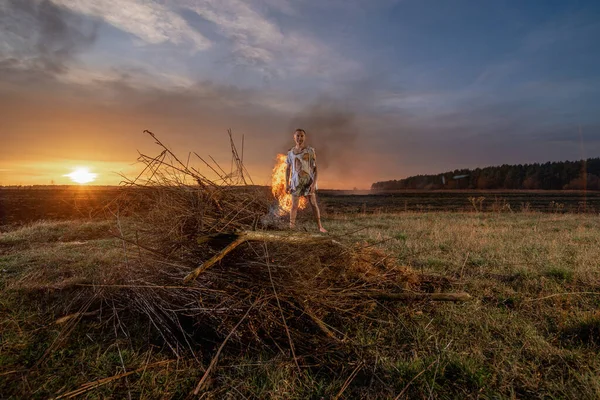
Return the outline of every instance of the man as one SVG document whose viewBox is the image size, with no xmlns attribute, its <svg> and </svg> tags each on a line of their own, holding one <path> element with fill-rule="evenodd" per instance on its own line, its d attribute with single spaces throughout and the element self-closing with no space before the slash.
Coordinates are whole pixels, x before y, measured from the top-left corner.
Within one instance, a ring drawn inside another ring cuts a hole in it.
<svg viewBox="0 0 600 400">
<path fill-rule="evenodd" d="M 327 232 L 321 223 L 320 214 L 316 199 L 317 181 L 317 173 L 316 156 L 314 148 L 306 146 L 306 132 L 302 129 L 296 129 L 294 136 L 295 146 L 289 150 L 286 161 L 287 166 L 286 171 L 286 191 L 292 195 L 292 205 L 290 215 L 290 228 L 294 230 L 300 195 L 308 198 L 310 204 L 320 232 Z"/>
</svg>

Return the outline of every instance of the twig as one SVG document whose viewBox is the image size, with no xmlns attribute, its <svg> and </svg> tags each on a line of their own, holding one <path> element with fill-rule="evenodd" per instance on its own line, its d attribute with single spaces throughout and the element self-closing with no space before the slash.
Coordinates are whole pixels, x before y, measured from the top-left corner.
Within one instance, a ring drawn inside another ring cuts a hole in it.
<svg viewBox="0 0 600 400">
<path fill-rule="evenodd" d="M 118 235 L 114 233 L 110 232 L 109 233 L 110 235 L 115 238 L 127 243 L 134 245 L 138 247 L 138 249 L 142 249 L 154 254 L 161 256 L 166 258 L 173 257 L 173 256 L 165 254 L 159 251 L 143 245 L 139 244 L 139 242 L 138 241 L 134 241 L 126 238 L 121 234 Z M 180 265 L 172 264 L 167 264 L 170 265 L 174 266 L 178 266 Z M 165 262 L 159 260 L 158 262 L 160 262 L 165 263 Z M 182 259 L 177 261 L 182 261 L 183 263 Z"/>
<path fill-rule="evenodd" d="M 217 171 L 208 163 L 200 156 L 195 152 L 194 153 L 197 157 L 199 159 L 208 167 L 218 176 L 224 181 L 226 181 L 227 176 L 225 175 L 223 176 Z"/>
<path fill-rule="evenodd" d="M 164 150 L 157 156 L 150 160 L 152 161 L 146 163 L 146 166 L 140 173 L 132 182 L 137 182 L 147 169 L 151 168 L 154 162 L 158 161 L 159 158 L 163 157 L 164 160 L 164 155 L 166 154 L 166 150 Z M 141 153 L 140 156 L 144 156 Z M 151 177 L 154 176 L 154 171 L 153 174 Z M 126 179 L 125 175 L 123 177 Z"/>
<path fill-rule="evenodd" d="M 101 386 L 120 379 L 136 373 L 143 372 L 148 368 L 152 368 L 158 366 L 168 364 L 177 360 L 164 360 L 152 364 L 146 365 L 142 367 L 135 370 L 94 381 L 83 384 L 80 388 L 70 392 L 60 395 L 55 399 L 73 398 L 97 388 Z"/>
<path fill-rule="evenodd" d="M 437 364 L 434 373 L 432 380 L 431 386 L 430 388 L 429 399 L 432 399 L 433 397 L 433 392 L 435 387 L 435 383 L 440 365 L 439 364 L 440 360 L 440 356 L 438 353 L 438 357 L 436 361 Z M 436 347 L 437 345 L 437 338 L 436 340 Z"/>
<path fill-rule="evenodd" d="M 248 309 L 242 318 L 238 322 L 231 331 L 222 343 L 219 348 L 216 354 L 213 358 L 207 369 L 196 387 L 193 393 L 194 395 L 198 395 L 198 394 L 204 385 L 210 373 L 218 361 L 218 359 L 225 345 L 233 334 L 244 320 L 248 316 L 250 312 L 254 307 L 261 299 L 259 298 L 254 301 L 254 302 Z"/>
<path fill-rule="evenodd" d="M 408 301 L 419 300 L 442 301 L 467 301 L 473 298 L 467 292 L 449 293 L 391 293 L 375 292 L 371 293 L 367 292 L 365 293 L 361 293 L 357 296 L 351 296 L 354 297 L 369 297 L 374 299 L 394 301 Z"/>
<path fill-rule="evenodd" d="M 59 334 L 52 343 L 46 350 L 43 354 L 40 359 L 38 359 L 30 371 L 36 369 L 45 361 L 47 357 L 59 347 L 70 335 L 74 330 L 81 318 L 83 314 L 85 314 L 91 305 L 97 298 L 98 294 L 95 294 L 88 299 L 88 300 L 80 309 L 77 313 L 77 316 L 69 319 Z"/>
<path fill-rule="evenodd" d="M 63 324 L 75 318 L 79 318 L 93 316 L 99 314 L 100 310 L 95 310 L 97 311 L 87 312 L 79 312 L 67 315 L 58 319 L 54 322 L 54 324 L 59 325 Z M 80 285 L 76 285 L 74 286 L 78 286 Z"/>
<path fill-rule="evenodd" d="M 265 250 L 265 254 L 266 264 L 268 269 L 269 277 L 272 289 L 274 293 L 279 310 L 281 314 L 282 320 L 285 328 L 293 358 L 299 372 L 301 373 L 301 369 L 297 360 L 293 343 L 289 330 L 282 308 L 280 302 L 273 280 L 270 267 L 268 251 L 266 243 L 264 245 Z"/>
<path fill-rule="evenodd" d="M 217 162 L 213 157 L 209 155 L 209 157 L 215 164 L 220 170 L 223 174 L 224 177 L 228 176 L 227 175 L 226 173 Z"/>
<path fill-rule="evenodd" d="M 334 398 L 335 400 L 339 399 L 344 392 L 355 378 L 364 365 L 361 361 L 346 380 L 340 390 Z"/>
<path fill-rule="evenodd" d="M 464 269 L 468 260 L 470 253 L 471 252 L 467 252 L 467 254 L 463 263 L 459 277 L 459 279 L 462 279 L 463 275 Z"/>
<path fill-rule="evenodd" d="M 303 309 L 304 311 L 317 325 L 327 336 L 337 341 L 340 341 L 324 322 L 314 314 L 307 304 L 303 304 Z"/>
<path fill-rule="evenodd" d="M 147 285 L 137 285 L 115 284 L 74 284 L 73 286 L 89 287 L 93 287 L 120 288 L 126 288 L 130 289 L 137 288 L 163 289 L 189 290 L 201 290 L 197 287 L 187 286 L 169 286 Z M 202 288 L 202 290 L 208 290 L 210 289 Z M 60 323 L 57 320 L 56 323 Z"/>
<path fill-rule="evenodd" d="M 439 360 L 435 360 L 431 363 L 424 369 L 412 378 L 400 393 L 396 396 L 394 400 L 399 400 L 402 396 L 408 389 L 413 382 L 421 375 L 427 371 L 432 365 L 438 361 Z"/>
<path fill-rule="evenodd" d="M 13 374 L 26 372 L 29 370 L 27 369 L 21 369 L 17 370 L 13 370 L 1 373 L 0 372 L 0 376 L 5 376 Z"/>
<path fill-rule="evenodd" d="M 545 299 L 566 295 L 586 295 L 584 294 L 591 295 L 600 295 L 600 292 L 566 292 L 564 293 L 559 293 L 550 295 L 543 297 L 532 299 L 528 299 L 523 301 L 525 302 L 529 302 L 545 300 Z"/>
<path fill-rule="evenodd" d="M 183 281 L 186 283 L 196 279 L 200 274 L 225 257 L 229 253 L 235 249 L 238 246 L 243 243 L 247 240 L 244 236 L 240 236 L 226 247 L 226 248 L 194 270 L 185 277 Z"/>
</svg>

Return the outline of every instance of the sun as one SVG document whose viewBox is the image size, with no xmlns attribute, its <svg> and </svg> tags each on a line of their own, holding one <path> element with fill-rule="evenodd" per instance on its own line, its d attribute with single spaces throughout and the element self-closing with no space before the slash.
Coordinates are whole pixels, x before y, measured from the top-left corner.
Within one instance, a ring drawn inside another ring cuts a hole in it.
<svg viewBox="0 0 600 400">
<path fill-rule="evenodd" d="M 90 173 L 88 168 L 83 167 L 79 167 L 69 174 L 63 175 L 70 178 L 74 183 L 84 184 L 92 182 L 96 179 L 97 175 L 96 173 Z"/>
</svg>

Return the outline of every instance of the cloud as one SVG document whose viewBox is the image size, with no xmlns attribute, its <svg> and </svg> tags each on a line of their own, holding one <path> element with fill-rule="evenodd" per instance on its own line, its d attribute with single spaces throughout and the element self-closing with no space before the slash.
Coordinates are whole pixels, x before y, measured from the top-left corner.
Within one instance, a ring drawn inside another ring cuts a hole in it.
<svg viewBox="0 0 600 400">
<path fill-rule="evenodd" d="M 264 8 L 271 9 L 286 15 L 295 16 L 299 15 L 297 9 L 293 6 L 293 2 L 289 0 L 258 0 L 258 6 Z"/>
<path fill-rule="evenodd" d="M 144 128 L 154 131 L 179 154 L 195 151 L 202 155 L 210 154 L 227 166 L 230 156 L 225 133 L 227 128 L 232 128 L 237 138 L 245 134 L 245 161 L 254 179 L 260 183 L 267 183 L 275 155 L 290 148 L 290 131 L 299 124 L 309 131 L 311 143 L 318 148 L 323 183 L 330 182 L 329 186 L 340 185 L 341 179 L 349 179 L 348 170 L 343 167 L 361 166 L 361 162 L 353 162 L 351 157 L 359 130 L 355 123 L 354 108 L 341 106 L 334 98 L 324 98 L 302 109 L 292 95 L 272 89 L 251 89 L 205 81 L 200 81 L 186 87 L 176 87 L 163 84 L 150 84 L 149 73 L 141 69 L 134 71 L 113 71 L 95 82 L 83 85 L 48 77 L 39 79 L 35 87 L 27 91 L 10 89 L 6 82 L 0 85 L 0 106 L 8 115 L 3 122 L 7 128 L 4 135 L 0 155 L 7 162 L 14 157 L 37 159 L 74 156 L 96 160 L 135 160 L 137 147 L 150 155 L 154 150 L 151 142 L 141 133 Z M 361 168 L 363 179 L 369 169 Z M 365 188 L 371 182 L 363 182 Z M 362 186 L 355 182 L 351 186 Z"/>
<path fill-rule="evenodd" d="M 3 112 L 3 140 L 0 159 L 22 151 L 28 157 L 51 158 L 55 152 L 67 157 L 135 159 L 135 149 L 147 143 L 140 131 L 150 128 L 181 153 L 192 149 L 228 162 L 226 128 L 246 137 L 245 159 L 254 177 L 268 177 L 273 155 L 291 148 L 291 132 L 299 126 L 307 130 L 310 144 L 316 147 L 324 178 L 339 184 L 351 174 L 372 181 L 405 175 L 496 163 L 537 161 L 577 157 L 580 147 L 577 134 L 578 118 L 582 118 L 583 139 L 590 152 L 600 148 L 595 112 L 598 96 L 598 80 L 565 74 L 561 79 L 548 79 L 537 67 L 547 60 L 526 58 L 521 51 L 467 68 L 466 78 L 453 82 L 452 77 L 461 73 L 443 63 L 401 65 L 373 55 L 362 43 L 351 47 L 359 61 L 346 58 L 334 37 L 336 26 L 316 30 L 313 21 L 314 12 L 335 13 L 343 24 L 366 9 L 378 14 L 381 6 L 361 0 L 331 2 L 267 0 L 129 0 L 121 2 L 114 0 L 11 0 L 0 2 L 0 108 Z M 124 37 L 105 23 L 131 34 L 148 45 L 113 42 L 114 36 Z M 569 42 L 559 38 L 546 44 L 532 39 L 537 52 Z"/>
<path fill-rule="evenodd" d="M 260 91 L 206 81 L 200 81 L 186 87 L 177 87 L 166 84 L 148 84 L 152 76 L 141 68 L 135 71 L 123 71 L 115 70 L 110 74 L 102 75 L 102 79 L 83 85 L 58 80 L 50 76 L 39 76 L 35 86 L 25 89 L 20 82 L 12 83 L 4 81 L 0 85 L 0 107 L 3 111 L 3 144 L 0 148 L 0 158 L 24 151 L 42 158 L 50 156 L 55 152 L 85 156 L 103 157 L 129 154 L 135 159 L 134 149 L 142 140 L 140 133 L 143 129 L 150 129 L 168 135 L 169 142 L 187 150 L 193 149 L 203 153 L 203 149 L 211 153 L 222 153 L 221 142 L 214 139 L 224 135 L 228 127 L 237 132 L 255 137 L 249 146 L 274 145 L 272 140 L 285 125 L 285 114 L 276 105 L 288 101 L 282 94 L 274 91 Z M 256 157 L 261 157 L 257 150 Z"/>
<path fill-rule="evenodd" d="M 331 80 L 360 74 L 364 70 L 360 62 L 344 57 L 323 40 L 310 33 L 310 26 L 292 26 L 283 23 L 276 15 L 301 15 L 300 4 L 277 0 L 174 0 L 167 2 L 147 0 L 33 0 L 29 1 L 9 0 L 1 5 L 0 32 L 7 34 L 0 41 L 0 68 L 23 71 L 38 70 L 42 73 L 62 74 L 83 60 L 76 57 L 92 46 L 102 22 L 135 36 L 148 45 L 176 45 L 182 49 L 191 48 L 194 52 L 180 53 L 167 59 L 145 53 L 150 59 L 142 60 L 143 53 L 135 49 L 136 56 L 118 55 L 121 63 L 152 63 L 158 69 L 166 64 L 179 66 L 180 75 L 185 69 L 195 75 L 195 63 L 211 63 L 219 69 L 238 69 L 253 73 L 267 81 L 300 78 Z M 192 57 L 196 51 L 201 51 L 202 59 Z M 103 49 L 110 51 L 105 42 Z M 111 56 L 108 52 L 102 61 Z M 213 47 L 213 52 L 203 52 Z"/>
<path fill-rule="evenodd" d="M 569 127 L 547 109 L 526 107 L 526 103 L 486 96 L 452 97 L 453 93 L 394 93 L 407 100 L 381 110 L 376 100 L 386 95 L 360 83 L 343 91 L 320 97 L 307 105 L 297 102 L 294 93 L 272 89 L 252 89 L 205 80 L 179 86 L 156 80 L 153 72 L 142 69 L 120 69 L 116 68 L 83 85 L 50 77 L 39 78 L 34 88 L 25 91 L 22 85 L 12 87 L 20 90 L 7 90 L 7 82 L 0 84 L 0 109 L 5 110 L 3 144 L 0 150 L 0 158 L 24 152 L 31 157 L 43 159 L 56 153 L 63 157 L 76 154 L 80 158 L 116 157 L 120 160 L 136 158 L 135 148 L 141 148 L 152 154 L 152 145 L 141 133 L 144 128 L 154 131 L 181 155 L 193 150 L 203 155 L 210 154 L 226 165 L 229 161 L 225 131 L 231 127 L 238 138 L 244 133 L 246 140 L 245 159 L 253 177 L 261 183 L 268 183 L 272 159 L 264 155 L 284 152 L 292 146 L 291 133 L 298 126 L 307 130 L 310 145 L 317 149 L 324 185 L 368 187 L 372 181 L 421 173 L 432 173 L 453 168 L 483 166 L 490 164 L 529 162 L 578 157 L 580 150 L 579 142 L 559 142 L 557 126 Z M 435 108 L 425 114 L 406 103 L 421 102 L 423 108 L 428 101 L 453 103 L 443 110 Z M 583 138 L 590 151 L 600 147 L 591 142 L 592 136 Z M 362 181 L 351 181 L 349 176 L 357 174 Z"/>
<path fill-rule="evenodd" d="M 141 0 L 45 0 L 41 4 L 52 5 L 55 9 L 68 10 L 71 14 L 82 15 L 104 22 L 133 35 L 150 45 L 169 43 L 177 45 L 190 47 L 196 51 L 206 50 L 211 47 L 227 48 L 228 54 L 222 60 L 257 71 L 267 79 L 294 76 L 329 76 L 355 73 L 360 70 L 360 64 L 339 55 L 322 41 L 310 35 L 307 29 L 302 31 L 278 25 L 271 15 L 273 11 L 285 15 L 297 15 L 301 12 L 288 1 L 280 0 L 173 0 L 168 2 Z M 187 12 L 192 12 L 213 25 L 191 24 L 184 17 Z M 216 43 L 213 28 L 223 39 Z M 19 0 L 9 0 L 16 5 Z M 36 5 L 41 0 L 33 0 Z"/>
<path fill-rule="evenodd" d="M 209 0 L 201 1 L 179 0 L 177 4 L 181 7 L 191 10 L 203 18 L 215 24 L 220 33 L 231 42 L 231 59 L 239 64 L 259 70 L 267 77 L 283 77 L 287 74 L 321 76 L 344 73 L 359 70 L 358 64 L 350 60 L 346 60 L 336 54 L 334 50 L 304 32 L 285 30 L 259 12 L 261 2 L 253 2 L 238 0 Z M 289 14 L 295 12 L 290 3 L 270 1 L 265 5 Z"/>
<path fill-rule="evenodd" d="M 145 41 L 150 44 L 159 44 L 169 42 L 177 45 L 188 44 L 197 50 L 203 50 L 211 47 L 211 42 L 199 32 L 191 28 L 181 16 L 159 2 L 155 1 L 137 0 L 81 0 L 77 1 L 65 0 L 51 0 L 56 4 L 78 13 L 102 19 L 106 22 Z"/>
<path fill-rule="evenodd" d="M 55 5 L 48 0 L 40 1 L 33 0 L 29 1 L 9 0 L 0 6 L 0 31 L 3 35 L 0 41 L 0 68 L 21 69 L 33 69 L 42 70 L 49 74 L 65 72 L 67 65 L 79 53 L 90 47 L 96 41 L 97 24 L 92 21 L 87 21 Z"/>
</svg>

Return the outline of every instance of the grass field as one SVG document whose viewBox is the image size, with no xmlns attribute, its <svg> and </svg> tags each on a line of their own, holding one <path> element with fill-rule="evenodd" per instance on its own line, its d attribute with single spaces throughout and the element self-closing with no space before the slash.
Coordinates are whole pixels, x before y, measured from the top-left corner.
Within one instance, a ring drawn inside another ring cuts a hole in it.
<svg viewBox="0 0 600 400">
<path fill-rule="evenodd" d="M 310 365 L 298 370 L 292 360 L 279 352 L 226 347 L 203 398 L 278 398 L 282 399 L 331 398 L 545 398 L 600 399 L 600 219 L 597 215 L 524 212 L 512 213 L 405 213 L 395 214 L 355 215 L 331 215 L 324 222 L 332 234 L 355 231 L 344 240 L 382 248 L 400 265 L 406 265 L 451 291 L 467 291 L 474 299 L 464 303 L 440 303 L 422 302 L 377 304 L 367 320 L 351 328 L 363 358 L 359 362 L 325 371 Z M 2 398 L 48 398 L 78 389 L 84 384 L 105 378 L 81 393 L 82 398 L 186 398 L 203 375 L 217 344 L 198 350 L 198 354 L 175 359 L 145 321 L 126 325 L 108 313 L 84 316 L 77 324 L 56 323 L 68 313 L 74 286 L 91 282 L 99 284 L 104 272 L 127 266 L 123 243 L 108 232 L 116 230 L 115 221 L 85 221 L 37 222 L 0 233 L 0 393 Z M 309 221 L 303 223 L 309 229 L 315 228 Z"/>
<path fill-rule="evenodd" d="M 493 191 L 454 190 L 436 191 L 403 190 L 405 191 L 380 192 L 364 191 L 360 192 L 340 191 L 321 191 L 320 196 L 325 203 L 327 211 L 340 211 L 344 213 L 379 213 L 416 211 L 420 212 L 443 211 L 461 212 L 478 211 L 503 212 L 526 212 L 530 211 L 560 213 L 568 212 L 575 213 L 598 213 L 600 209 L 600 192 L 594 191 L 551 191 L 533 190 Z"/>
<path fill-rule="evenodd" d="M 535 211 L 539 212 L 562 213 L 568 212 L 597 214 L 600 210 L 600 191 L 471 191 L 465 190 L 443 191 L 417 191 L 411 190 L 391 192 L 353 191 L 340 191 L 324 190 L 319 192 L 319 196 L 322 210 L 329 214 L 358 214 L 443 211 L 464 212 L 474 211 L 509 212 Z M 61 220 L 79 218 L 102 218 L 106 215 L 105 205 L 124 193 L 131 193 L 132 188 L 120 187 L 41 186 L 17 188 L 0 187 L 0 231 L 4 225 L 13 225 L 45 219 L 50 220 Z M 265 187 L 268 193 L 271 189 Z"/>
</svg>

